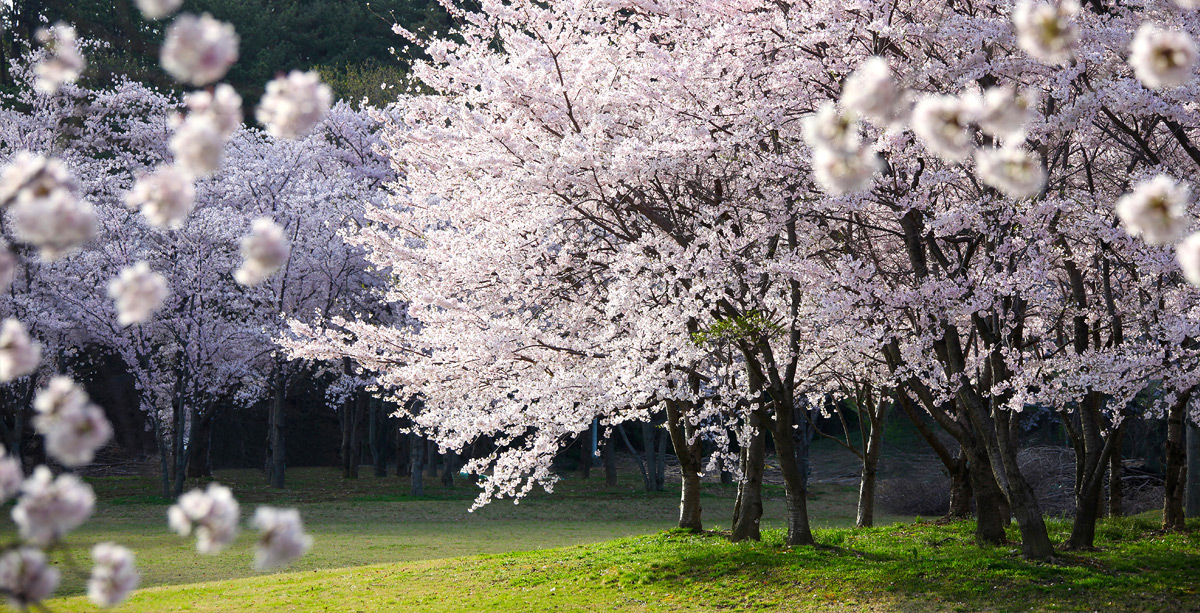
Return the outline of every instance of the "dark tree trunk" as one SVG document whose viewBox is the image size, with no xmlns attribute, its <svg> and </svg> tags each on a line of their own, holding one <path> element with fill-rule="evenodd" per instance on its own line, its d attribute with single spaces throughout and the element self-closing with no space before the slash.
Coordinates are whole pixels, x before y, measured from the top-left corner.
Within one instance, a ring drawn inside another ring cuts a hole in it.
<svg viewBox="0 0 1200 613">
<path fill-rule="evenodd" d="M 1105 441 L 1101 409 L 1102 399 L 1099 393 L 1092 392 L 1081 402 L 1078 411 L 1078 428 L 1074 427 L 1073 422 L 1064 420 L 1071 434 L 1076 453 L 1076 481 L 1074 487 L 1076 511 L 1071 535 L 1064 546 L 1069 549 L 1091 549 L 1094 545 L 1095 525 L 1103 509 L 1104 478 L 1119 437 L 1118 431 L 1110 431 Z"/>
<path fill-rule="evenodd" d="M 815 545 L 815 540 L 812 534 L 807 511 L 807 489 L 805 485 L 805 477 L 801 472 L 796 461 L 796 454 L 792 436 L 794 419 L 793 409 L 790 398 L 785 397 L 775 401 L 775 420 L 760 419 L 772 425 L 772 434 L 785 487 L 786 515 L 787 534 L 784 543 L 789 546 Z"/>
<path fill-rule="evenodd" d="M 159 453 L 161 477 L 161 489 L 163 498 L 172 498 L 172 491 L 170 477 L 170 467 L 169 450 L 166 439 L 166 433 L 162 432 L 160 422 L 157 418 L 155 421 L 155 436 Z"/>
<path fill-rule="evenodd" d="M 286 384 L 281 365 L 277 365 L 273 386 L 273 396 L 270 410 L 271 414 L 270 423 L 270 445 L 271 455 L 269 459 L 270 466 L 269 477 L 270 487 L 276 489 L 283 489 L 285 485 L 286 455 L 285 450 L 285 429 L 286 421 L 285 416 L 286 406 L 285 402 Z"/>
<path fill-rule="evenodd" d="M 373 397 L 369 401 L 371 419 L 369 436 L 371 453 L 374 470 L 374 477 L 383 478 L 387 476 L 387 464 L 388 436 L 387 417 L 384 413 L 383 403 L 379 398 Z"/>
<path fill-rule="evenodd" d="M 760 523 L 763 512 L 762 497 L 761 493 L 765 459 L 765 433 L 757 412 L 751 412 L 747 418 L 753 433 L 749 442 L 741 447 L 739 454 L 739 468 L 741 473 L 735 502 L 733 522 L 730 539 L 735 542 L 743 540 L 761 540 Z"/>
<path fill-rule="evenodd" d="M 402 478 L 407 477 L 411 475 L 411 458 L 409 446 L 411 437 L 399 431 L 400 426 L 398 425 L 395 432 L 395 438 L 396 476 Z"/>
<path fill-rule="evenodd" d="M 1186 407 L 1194 390 L 1190 389 L 1180 395 L 1168 410 L 1166 452 L 1166 464 L 1164 490 L 1163 530 L 1181 530 L 1185 529 L 1184 498 L 1186 456 L 1184 436 Z"/>
<path fill-rule="evenodd" d="M 871 399 L 867 409 L 870 414 L 870 429 L 863 455 L 863 473 L 861 478 L 856 525 L 860 527 L 873 527 L 877 470 L 883 431 L 881 415 L 877 415 L 876 406 Z"/>
<path fill-rule="evenodd" d="M 999 489 L 992 472 L 985 459 L 981 456 L 977 462 L 966 461 L 971 488 L 974 495 L 976 510 L 976 541 L 981 544 L 1000 544 L 1006 542 L 1005 528 L 1009 521 L 1010 516 L 1003 492 Z"/>
<path fill-rule="evenodd" d="M 702 531 L 700 491 L 702 466 L 702 444 L 686 414 L 690 404 L 667 400 L 665 404 L 667 421 L 667 429 L 672 441 L 672 445 L 679 460 L 681 475 L 681 495 L 679 528 L 694 531 Z"/>
<path fill-rule="evenodd" d="M 658 432 L 651 421 L 641 423 L 643 449 L 645 458 L 646 474 L 646 491 L 662 491 L 662 486 L 658 477 L 660 470 L 659 456 L 656 452 Z"/>
<path fill-rule="evenodd" d="M 441 479 L 443 486 L 452 488 L 454 476 L 458 469 L 457 462 L 458 458 L 455 450 L 448 450 L 443 456 L 443 471 Z"/>
<path fill-rule="evenodd" d="M 213 478 L 211 459 L 211 439 L 216 410 L 211 408 L 199 416 L 193 427 L 187 473 L 188 478 Z"/>
<path fill-rule="evenodd" d="M 1125 434 L 1124 421 L 1116 430 L 1113 450 L 1109 458 L 1108 514 L 1113 517 L 1124 516 L 1123 503 L 1124 494 L 1123 489 L 1123 447 Z"/>
<path fill-rule="evenodd" d="M 653 491 L 653 485 L 652 476 L 638 451 L 634 449 L 629 438 L 624 429 L 624 424 L 617 424 L 617 430 L 630 453 L 637 463 L 640 472 L 643 479 L 644 487 L 646 491 Z"/>
<path fill-rule="evenodd" d="M 1200 517 L 1200 425 L 1188 422 L 1186 434 L 1186 460 L 1185 517 L 1190 518 Z"/>
<path fill-rule="evenodd" d="M 356 390 L 347 401 L 346 425 L 348 429 L 343 432 L 343 477 L 354 479 L 359 477 L 359 468 L 361 463 L 363 427 L 368 406 L 367 393 L 362 390 Z"/>
<path fill-rule="evenodd" d="M 613 487 L 617 485 L 618 479 L 615 441 L 610 430 L 609 436 L 604 440 L 601 453 L 605 471 L 605 485 L 609 487 Z"/>
<path fill-rule="evenodd" d="M 580 448 L 580 475 L 582 479 L 589 479 L 593 462 L 593 446 L 595 422 L 593 420 L 593 425 L 586 430 L 579 436 Z"/>
<path fill-rule="evenodd" d="M 666 451 L 668 434 L 658 427 L 654 428 L 655 442 L 655 469 L 654 478 L 656 491 L 665 491 L 665 483 Z"/>
<path fill-rule="evenodd" d="M 956 462 L 949 470 L 950 487 L 949 506 L 947 513 L 948 518 L 960 519 L 969 517 L 971 513 L 971 501 L 973 497 L 968 466 L 966 459 L 961 453 Z"/>
<path fill-rule="evenodd" d="M 425 440 L 415 433 L 409 433 L 409 441 L 411 457 L 411 495 L 415 497 L 423 497 L 424 493 L 423 486 L 423 477 L 425 462 Z"/>
</svg>

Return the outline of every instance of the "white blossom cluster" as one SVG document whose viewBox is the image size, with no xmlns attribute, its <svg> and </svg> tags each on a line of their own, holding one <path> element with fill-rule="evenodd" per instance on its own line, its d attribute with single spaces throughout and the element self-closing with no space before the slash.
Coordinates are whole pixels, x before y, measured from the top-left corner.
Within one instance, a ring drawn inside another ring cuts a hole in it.
<svg viewBox="0 0 1200 613">
<path fill-rule="evenodd" d="M 1181 30 L 1164 29 L 1155 24 L 1149 22 L 1141 24 L 1131 44 L 1128 62 L 1137 78 L 1149 89 L 1161 89 L 1179 86 L 1192 79 L 1198 56 L 1196 44 L 1187 33 Z"/>
<path fill-rule="evenodd" d="M 19 493 L 24 480 L 24 473 L 19 459 L 9 455 L 4 447 L 0 444 L 0 503 L 5 502 Z"/>
<path fill-rule="evenodd" d="M 1068 63 L 1073 56 L 1074 49 L 1079 40 L 1079 32 L 1074 20 L 1080 9 L 1077 0 L 1052 0 L 1048 2 L 1035 0 L 1019 0 L 1013 10 L 1012 17 L 1020 47 L 1034 58 L 1046 64 L 1054 66 Z"/>
<path fill-rule="evenodd" d="M 41 358 L 41 348 L 40 344 L 32 340 L 22 324 L 14 318 L 8 318 L 0 326 L 0 383 L 5 383 L 33 373 L 37 368 Z"/>
<path fill-rule="evenodd" d="M 87 584 L 87 595 L 92 602 L 102 607 L 111 607 L 123 601 L 130 592 L 137 587 L 140 577 L 135 566 L 135 558 L 133 552 L 126 548 L 110 542 L 97 544 L 92 550 L 93 569 Z"/>
<path fill-rule="evenodd" d="M 46 55 L 33 67 L 36 78 L 34 86 L 38 91 L 48 94 L 55 94 L 63 84 L 76 82 L 86 66 L 86 61 L 80 51 L 75 30 L 72 26 L 59 22 L 49 28 L 42 28 L 37 31 L 35 37 L 47 50 Z"/>
<path fill-rule="evenodd" d="M 207 14 L 199 16 L 183 13 L 168 27 L 161 51 L 161 62 L 164 69 L 178 81 L 196 86 L 203 86 L 221 80 L 238 58 L 239 38 L 231 24 L 222 22 Z"/>
<path fill-rule="evenodd" d="M 195 200 L 195 186 L 190 176 L 174 165 L 163 165 L 151 173 L 140 176 L 131 190 L 125 197 L 125 204 L 132 209 L 138 209 L 151 225 L 175 229 L 180 228 L 193 208 Z"/>
<path fill-rule="evenodd" d="M 835 195 L 863 192 L 871 188 L 874 176 L 880 169 L 880 161 L 873 147 L 864 145 L 861 138 L 862 125 L 855 119 L 856 111 L 843 104 L 843 110 L 832 102 L 826 102 L 813 114 L 806 117 L 803 124 L 805 140 L 813 151 L 813 171 L 816 182 L 824 190 Z M 847 80 L 849 84 L 864 88 L 875 87 L 885 87 L 890 82 L 890 76 L 885 80 L 877 74 L 860 75 L 858 71 Z M 857 90 L 850 90 L 849 96 L 856 107 L 864 107 L 869 95 Z M 874 105 L 866 110 L 873 116 L 887 117 L 891 113 Z M 878 72 L 878 64 L 867 68 L 873 72 Z M 843 100 L 847 97 L 848 93 L 843 93 Z"/>
<path fill-rule="evenodd" d="M 15 154 L 0 176 L 0 206 L 9 207 L 14 232 L 18 238 L 38 247 L 43 258 L 52 261 L 73 251 L 93 237 L 95 232 L 96 218 L 93 208 L 79 198 L 76 184 L 61 161 L 27 152 Z"/>
<path fill-rule="evenodd" d="M 234 273 L 235 280 L 240 284 L 248 286 L 258 285 L 280 270 L 287 261 L 290 253 L 290 249 L 282 227 L 269 218 L 258 218 L 252 222 L 251 233 L 242 238 L 241 249 L 243 263 Z"/>
<path fill-rule="evenodd" d="M 182 0 L 137 0 L 137 6 L 146 20 L 160 20 L 176 12 L 182 5 Z"/>
<path fill-rule="evenodd" d="M 1150 245 L 1166 245 L 1175 241 L 1186 228 L 1190 221 L 1187 214 L 1187 208 L 1190 191 L 1186 185 L 1177 183 L 1167 175 L 1158 175 L 1151 179 L 1138 184 L 1132 192 L 1121 197 L 1116 204 L 1116 213 L 1131 235 L 1140 237 Z"/>
<path fill-rule="evenodd" d="M 255 555 L 255 568 L 259 570 L 267 570 L 284 566 L 303 555 L 311 548 L 312 538 L 304 532 L 299 512 L 295 509 L 280 509 L 265 506 L 257 508 L 253 520 L 254 526 L 261 531 Z"/>
<path fill-rule="evenodd" d="M 95 498 L 92 488 L 72 474 L 64 474 L 54 477 L 49 468 L 43 465 L 36 468 L 33 473 L 22 485 L 20 498 L 12 511 L 12 518 L 17 525 L 22 540 L 32 545 L 45 546 L 57 541 L 70 531 L 82 524 L 92 514 Z"/>
<path fill-rule="evenodd" d="M 168 521 L 171 528 L 181 536 L 188 536 L 194 533 L 197 538 L 196 544 L 198 552 L 208 554 L 220 552 L 236 538 L 239 515 L 239 506 L 229 488 L 213 483 L 205 490 L 191 490 L 180 497 L 177 504 L 168 508 Z"/>
<path fill-rule="evenodd" d="M 256 119 L 266 127 L 269 134 L 278 138 L 296 139 L 304 137 L 319 123 L 328 111 L 332 103 L 332 93 L 329 87 L 321 82 L 319 76 L 315 71 L 303 72 L 293 70 L 287 75 L 276 78 L 267 84 L 265 93 L 256 112 Z"/>
<path fill-rule="evenodd" d="M 110 281 L 108 289 L 109 296 L 114 299 L 118 315 L 118 321 L 121 325 L 126 326 L 147 321 L 154 312 L 159 309 L 169 294 L 169 287 L 165 276 L 151 270 L 146 262 L 139 261 L 132 266 L 124 268 L 118 277 Z"/>
<path fill-rule="evenodd" d="M 50 564 L 42 550 L 30 547 L 22 547 L 6 553 L 0 557 L 0 591 L 4 592 L 10 605 L 16 609 L 27 610 L 31 605 L 46 599 L 54 592 L 60 580 L 60 572 Z"/>
<path fill-rule="evenodd" d="M 56 376 L 34 397 L 33 404 L 35 412 L 33 423 L 37 432 L 44 436 L 47 453 L 66 466 L 77 467 L 91 463 L 97 450 L 109 441 L 112 435 L 112 429 L 102 409 L 91 402 L 84 389 L 68 377 Z"/>
</svg>

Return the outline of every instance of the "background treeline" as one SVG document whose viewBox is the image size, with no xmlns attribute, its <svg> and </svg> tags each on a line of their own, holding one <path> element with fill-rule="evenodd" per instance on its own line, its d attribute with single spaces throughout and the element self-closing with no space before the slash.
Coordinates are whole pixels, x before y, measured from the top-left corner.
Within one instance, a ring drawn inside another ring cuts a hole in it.
<svg viewBox="0 0 1200 613">
<path fill-rule="evenodd" d="M 383 90 L 379 84 L 397 85 L 406 77 L 401 59 L 409 53 L 406 41 L 392 32 L 392 23 L 399 23 L 411 31 L 446 32 L 451 19 L 434 0 L 208 0 L 188 0 L 185 11 L 208 14 L 234 25 L 241 39 L 240 58 L 225 79 L 238 90 L 248 104 L 256 103 L 265 83 L 281 71 L 318 69 L 337 97 L 356 104 L 366 96 L 372 104 L 382 104 L 394 95 L 395 90 Z M 158 53 L 166 23 L 145 21 L 131 2 L 108 0 L 14 0 L 11 5 L 0 3 L 0 28 L 3 32 L 0 48 L 0 84 L 11 89 L 15 84 L 7 63 L 30 49 L 35 31 L 43 24 L 63 21 L 75 25 L 81 38 L 98 44 L 86 52 L 90 65 L 81 84 L 90 87 L 106 87 L 122 76 L 169 92 L 179 88 L 158 66 Z"/>
</svg>

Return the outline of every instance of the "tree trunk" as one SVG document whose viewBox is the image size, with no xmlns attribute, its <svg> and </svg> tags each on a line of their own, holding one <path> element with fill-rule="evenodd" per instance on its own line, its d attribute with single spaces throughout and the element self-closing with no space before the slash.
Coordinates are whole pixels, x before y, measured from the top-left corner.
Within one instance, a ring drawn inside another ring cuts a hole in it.
<svg viewBox="0 0 1200 613">
<path fill-rule="evenodd" d="M 956 463 L 950 468 L 949 473 L 950 484 L 948 518 L 961 519 L 969 517 L 971 513 L 972 490 L 967 462 L 961 451 Z"/>
<path fill-rule="evenodd" d="M 605 473 L 605 485 L 608 487 L 613 487 L 617 485 L 618 479 L 615 442 L 610 431 L 609 436 L 604 441 L 601 453 L 604 465 Z"/>
<path fill-rule="evenodd" d="M 364 422 L 368 408 L 368 394 L 362 390 L 355 390 L 348 402 L 348 407 L 351 407 L 351 411 L 347 416 L 349 428 L 348 436 L 343 436 L 344 452 L 343 459 L 345 463 L 343 469 L 344 477 L 354 479 L 359 478 L 359 469 L 362 458 L 362 439 Z"/>
<path fill-rule="evenodd" d="M 1189 389 L 1181 394 L 1168 410 L 1166 452 L 1166 464 L 1164 490 L 1163 530 L 1181 530 L 1185 529 L 1184 493 L 1186 462 L 1186 452 L 1184 448 L 1184 434 L 1186 407 L 1193 391 Z"/>
<path fill-rule="evenodd" d="M 1200 517 L 1200 426 L 1194 423 L 1189 422 L 1186 431 L 1186 460 L 1185 517 L 1190 518 Z"/>
<path fill-rule="evenodd" d="M 702 444 L 683 409 L 690 408 L 690 404 L 665 400 L 667 429 L 680 464 L 681 478 L 681 495 L 679 528 L 698 532 L 703 530 L 702 526 L 700 492 L 702 465 Z"/>
<path fill-rule="evenodd" d="M 653 491 L 652 485 L 652 476 L 647 467 L 641 455 L 634 448 L 624 429 L 624 424 L 618 424 L 617 429 L 622 439 L 630 453 L 636 461 L 642 476 L 645 490 L 648 491 Z"/>
<path fill-rule="evenodd" d="M 1103 428 L 1104 418 L 1101 412 L 1102 399 L 1099 393 L 1092 392 L 1080 404 L 1078 411 L 1078 429 L 1068 426 L 1068 432 L 1072 433 L 1076 454 L 1076 482 L 1074 488 L 1076 511 L 1071 535 L 1064 546 L 1069 549 L 1089 549 L 1094 547 L 1095 525 L 1103 509 L 1104 478 L 1119 437 L 1119 429 L 1110 431 L 1106 441 Z"/>
<path fill-rule="evenodd" d="M 285 403 L 286 387 L 281 365 L 277 365 L 273 385 L 273 396 L 271 404 L 270 435 L 270 446 L 271 452 L 269 477 L 270 487 L 276 489 L 283 489 L 285 485 L 286 458 L 285 449 Z"/>
<path fill-rule="evenodd" d="M 656 491 L 665 491 L 666 444 L 668 436 L 662 428 L 654 427 L 655 447 L 655 467 L 654 478 Z"/>
<path fill-rule="evenodd" d="M 425 448 L 424 439 L 420 437 L 414 432 L 409 434 L 410 455 L 411 459 L 411 495 L 415 497 L 423 497 L 424 493 L 423 486 L 423 478 L 425 459 Z"/>
<path fill-rule="evenodd" d="M 203 414 L 200 415 L 194 425 L 191 439 L 190 454 L 187 471 L 188 478 L 213 478 L 211 459 L 211 439 L 216 410 L 211 408 Z"/>
<path fill-rule="evenodd" d="M 876 479 L 883 429 L 881 416 L 875 415 L 877 407 L 872 399 L 867 406 L 870 413 L 870 429 L 863 455 L 863 472 L 860 482 L 860 487 L 856 525 L 860 527 L 869 527 L 873 526 Z"/>
<path fill-rule="evenodd" d="M 974 494 L 977 518 L 975 536 L 979 544 L 1001 544 L 1007 541 L 1005 529 L 1010 516 L 1004 495 L 998 486 L 991 470 L 984 458 L 980 457 L 976 463 L 968 459 L 966 463 L 971 489 Z"/>
<path fill-rule="evenodd" d="M 747 418 L 752 431 L 750 441 L 741 447 L 739 454 L 739 465 L 741 476 L 735 501 L 731 540 L 737 542 L 744 540 L 761 540 L 760 524 L 763 508 L 761 494 L 765 460 L 765 432 L 761 425 L 761 421 L 757 412 L 751 412 Z"/>
<path fill-rule="evenodd" d="M 448 450 L 443 456 L 443 463 L 442 484 L 446 487 L 452 487 L 454 475 L 458 470 L 457 461 L 458 457 L 454 450 Z"/>
<path fill-rule="evenodd" d="M 596 428 L 596 421 L 593 420 L 592 425 L 580 435 L 579 439 L 580 445 L 580 475 L 582 479 L 589 479 L 593 462 L 594 440 Z"/>
<path fill-rule="evenodd" d="M 400 427 L 398 424 L 395 433 L 395 438 L 396 476 L 402 478 L 410 476 L 410 465 L 411 459 L 409 446 L 410 442 L 410 437 L 400 431 Z"/>
<path fill-rule="evenodd" d="M 784 543 L 789 546 L 815 545 L 815 540 L 812 534 L 807 511 L 807 490 L 804 476 L 800 471 L 796 458 L 795 448 L 792 436 L 794 417 L 790 398 L 782 398 L 774 401 L 775 409 L 775 419 L 769 422 L 772 426 L 772 434 L 785 487 L 787 535 Z"/>
<path fill-rule="evenodd" d="M 387 462 L 388 438 L 387 417 L 384 413 L 382 400 L 373 396 L 370 400 L 371 421 L 370 426 L 370 449 L 374 470 L 374 477 L 379 478 L 387 477 Z"/>
<path fill-rule="evenodd" d="M 1125 433 L 1124 422 L 1122 422 L 1122 426 L 1117 428 L 1115 435 L 1114 448 L 1109 458 L 1109 465 L 1108 512 L 1111 517 L 1118 517 L 1123 516 L 1123 455 L 1122 451 Z"/>
<path fill-rule="evenodd" d="M 161 423 L 160 419 L 155 419 L 155 436 L 157 443 L 160 458 L 161 484 L 162 497 L 167 499 L 172 498 L 172 493 L 170 477 L 170 464 L 168 448 L 166 441 L 166 433 L 162 432 Z"/>
</svg>

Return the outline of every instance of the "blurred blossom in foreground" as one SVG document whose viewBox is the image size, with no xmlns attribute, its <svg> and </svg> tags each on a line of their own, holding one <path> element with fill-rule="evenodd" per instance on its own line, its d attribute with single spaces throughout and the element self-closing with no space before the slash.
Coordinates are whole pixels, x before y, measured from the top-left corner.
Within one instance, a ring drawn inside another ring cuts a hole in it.
<svg viewBox="0 0 1200 613">
<path fill-rule="evenodd" d="M 244 259 L 242 264 L 234 274 L 235 279 L 239 284 L 250 286 L 259 284 L 277 272 L 287 261 L 290 249 L 281 227 L 269 218 L 259 218 L 253 221 L 251 233 L 242 238 L 241 253 Z"/>
<path fill-rule="evenodd" d="M 124 326 L 147 321 L 154 312 L 159 309 L 169 294 L 168 284 L 164 276 L 151 270 L 146 262 L 139 261 L 132 266 L 124 268 L 118 277 L 110 281 L 108 288 L 108 295 L 114 299 L 118 315 L 118 322 Z"/>
<path fill-rule="evenodd" d="M 239 39 L 232 25 L 217 20 L 207 13 L 199 17 L 188 13 L 178 17 L 167 30 L 161 53 L 162 67 L 176 80 L 196 86 L 203 86 L 220 80 L 238 58 Z"/>
<path fill-rule="evenodd" d="M 140 579 L 134 563 L 134 554 L 128 549 L 110 542 L 96 544 L 92 551 L 92 557 L 95 563 L 87 586 L 88 599 L 102 608 L 114 606 L 124 600 L 131 591 L 137 587 Z"/>
<path fill-rule="evenodd" d="M 1116 204 L 1116 213 L 1131 235 L 1140 237 L 1147 243 L 1153 245 L 1167 245 L 1177 239 L 1189 223 L 1187 209 L 1189 190 L 1186 184 L 1178 183 L 1166 175 L 1158 175 L 1152 179 L 1138 184 L 1132 192 L 1121 197 Z"/>
<path fill-rule="evenodd" d="M 265 93 L 256 112 L 256 117 L 267 129 L 268 133 L 278 138 L 297 139 L 307 135 L 322 119 L 332 105 L 332 92 L 328 86 L 320 82 L 319 75 L 313 71 L 307 72 L 293 71 L 285 77 L 279 77 L 268 83 Z"/>
<path fill-rule="evenodd" d="M 196 194 L 195 187 L 189 175 L 174 166 L 161 166 L 151 173 L 139 176 L 134 186 L 125 196 L 125 204 L 130 208 L 139 210 L 151 225 L 176 229 L 180 228 L 193 208 Z"/>
<path fill-rule="evenodd" d="M 32 373 L 37 369 L 41 356 L 41 345 L 31 339 L 21 322 L 13 318 L 8 318 L 0 326 L 0 383 L 5 383 Z"/>
<path fill-rule="evenodd" d="M 51 596 L 58 585 L 60 578 L 60 572 L 49 564 L 44 552 L 28 546 L 9 551 L 0 558 L 0 591 L 4 592 L 10 605 L 15 608 L 23 610 Z"/>
<path fill-rule="evenodd" d="M 48 467 L 41 465 L 35 468 L 33 475 L 22 485 L 21 496 L 12 511 L 12 518 L 17 525 L 22 540 L 33 545 L 45 546 L 58 540 L 68 532 L 82 524 L 92 513 L 95 497 L 91 487 L 72 474 L 63 474 L 55 478 Z"/>
<path fill-rule="evenodd" d="M 267 570 L 286 565 L 306 553 L 312 545 L 312 538 L 304 532 L 299 512 L 295 509 L 279 509 L 271 507 L 260 507 L 256 509 L 253 522 L 256 528 L 262 532 L 257 545 L 255 557 L 255 568 L 259 570 Z"/>
<path fill-rule="evenodd" d="M 47 48 L 47 53 L 33 68 L 36 77 L 34 88 L 41 93 L 50 94 L 56 93 L 64 83 L 75 83 L 86 66 L 86 61 L 79 49 L 75 30 L 72 26 L 59 22 L 49 28 L 41 28 L 36 33 L 36 40 Z"/>
<path fill-rule="evenodd" d="M 168 522 L 170 527 L 181 536 L 188 536 L 195 533 L 197 540 L 197 550 L 201 553 L 217 553 L 232 542 L 236 536 L 239 513 L 239 507 L 230 489 L 213 482 L 206 490 L 191 490 L 180 497 L 177 504 L 168 509 Z"/>
</svg>

